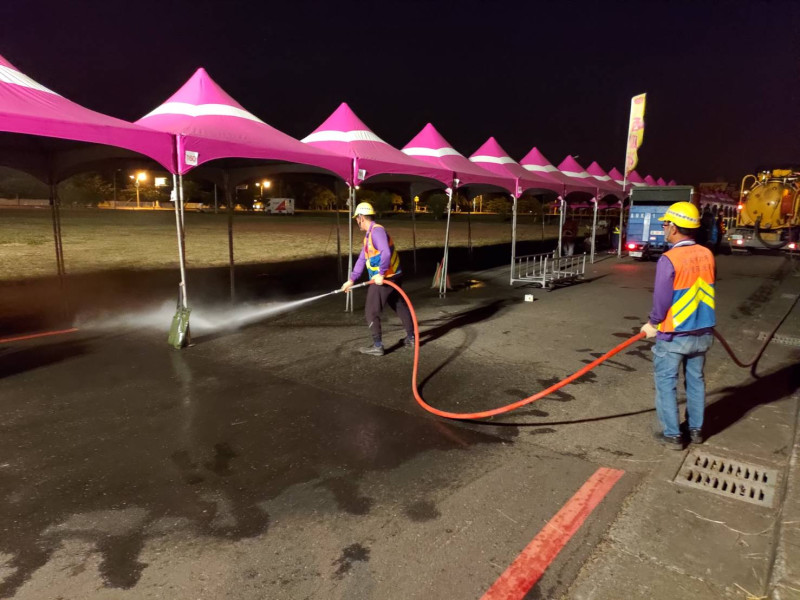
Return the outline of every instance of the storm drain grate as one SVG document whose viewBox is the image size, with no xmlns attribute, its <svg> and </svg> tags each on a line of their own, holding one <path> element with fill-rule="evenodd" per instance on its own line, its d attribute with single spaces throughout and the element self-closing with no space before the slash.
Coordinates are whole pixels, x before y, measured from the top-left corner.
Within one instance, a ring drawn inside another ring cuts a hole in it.
<svg viewBox="0 0 800 600">
<path fill-rule="evenodd" d="M 776 470 L 712 455 L 698 450 L 694 450 L 688 455 L 674 481 L 685 486 L 702 489 L 716 494 L 759 505 L 772 507 L 778 477 Z"/>
<path fill-rule="evenodd" d="M 777 344 L 795 347 L 800 347 L 800 338 L 796 337 L 786 336 L 787 335 L 775 334 L 771 340 L 771 343 L 777 343 Z M 764 331 L 758 333 L 758 340 L 761 341 L 765 340 L 769 332 L 762 332 Z"/>
</svg>

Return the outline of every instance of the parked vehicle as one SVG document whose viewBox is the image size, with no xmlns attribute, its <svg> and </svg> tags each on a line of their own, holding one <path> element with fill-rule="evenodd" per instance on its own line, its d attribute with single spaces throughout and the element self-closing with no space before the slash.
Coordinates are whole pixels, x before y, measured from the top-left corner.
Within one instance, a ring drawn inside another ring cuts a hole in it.
<svg viewBox="0 0 800 600">
<path fill-rule="evenodd" d="M 695 191 L 692 186 L 643 186 L 634 188 L 631 192 L 629 215 L 626 230 L 626 240 L 625 247 L 628 252 L 629 256 L 642 260 L 649 260 L 660 255 L 668 249 L 661 222 L 657 220 L 666 213 L 669 206 L 676 202 L 683 201 L 692 202 Z"/>
<path fill-rule="evenodd" d="M 295 202 L 293 198 L 268 198 L 270 199 L 257 200 L 253 205 L 253 210 L 257 212 L 265 212 L 269 214 L 295 214 Z"/>
<path fill-rule="evenodd" d="M 748 252 L 759 249 L 783 249 L 791 251 L 798 249 L 798 233 L 800 233 L 800 172 L 790 169 L 774 169 L 746 175 L 742 180 L 739 203 L 737 209 L 736 225 L 728 233 L 726 237 L 733 253 Z"/>
</svg>

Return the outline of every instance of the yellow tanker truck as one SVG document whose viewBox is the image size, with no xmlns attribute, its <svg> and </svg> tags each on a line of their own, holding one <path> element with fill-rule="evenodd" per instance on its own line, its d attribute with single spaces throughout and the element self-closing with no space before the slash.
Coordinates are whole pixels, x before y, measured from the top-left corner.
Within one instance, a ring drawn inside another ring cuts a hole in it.
<svg viewBox="0 0 800 600">
<path fill-rule="evenodd" d="M 800 231 L 800 172 L 792 169 L 774 169 L 746 175 L 742 180 L 735 227 L 728 231 L 727 236 L 732 252 L 751 252 L 757 249 L 783 249 L 792 251 L 797 250 Z"/>
</svg>

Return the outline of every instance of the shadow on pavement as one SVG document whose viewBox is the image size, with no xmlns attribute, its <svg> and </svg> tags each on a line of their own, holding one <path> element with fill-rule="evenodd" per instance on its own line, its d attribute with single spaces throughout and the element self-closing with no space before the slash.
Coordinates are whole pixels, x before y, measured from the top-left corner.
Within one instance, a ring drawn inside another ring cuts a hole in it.
<svg viewBox="0 0 800 600">
<path fill-rule="evenodd" d="M 790 395 L 800 388 L 800 362 L 795 362 L 763 376 L 743 386 L 729 387 L 722 390 L 723 395 L 712 404 L 707 406 L 705 416 L 704 431 L 707 438 L 723 431 L 740 420 L 750 411 L 757 406 L 772 403 Z"/>
</svg>

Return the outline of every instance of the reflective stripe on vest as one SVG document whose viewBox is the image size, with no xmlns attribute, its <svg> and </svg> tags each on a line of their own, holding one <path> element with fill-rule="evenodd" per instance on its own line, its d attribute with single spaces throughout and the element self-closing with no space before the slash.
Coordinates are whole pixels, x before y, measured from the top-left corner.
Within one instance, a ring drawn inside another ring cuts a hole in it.
<svg viewBox="0 0 800 600">
<path fill-rule="evenodd" d="M 368 276 L 371 279 L 380 272 L 381 252 L 374 247 L 372 240 L 372 233 L 373 229 L 378 227 L 384 229 L 381 225 L 374 223 L 370 228 L 364 239 L 364 251 Z M 400 271 L 400 265 L 399 256 L 395 249 L 391 237 L 386 230 L 386 234 L 391 254 L 390 264 L 383 277 L 392 277 Z"/>
<path fill-rule="evenodd" d="M 658 330 L 666 333 L 695 331 L 715 326 L 715 283 L 713 254 L 706 247 L 696 244 L 675 247 L 665 253 L 675 269 L 675 275 L 673 285 L 673 301 L 664 321 L 658 326 Z"/>
</svg>

